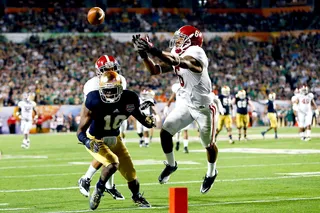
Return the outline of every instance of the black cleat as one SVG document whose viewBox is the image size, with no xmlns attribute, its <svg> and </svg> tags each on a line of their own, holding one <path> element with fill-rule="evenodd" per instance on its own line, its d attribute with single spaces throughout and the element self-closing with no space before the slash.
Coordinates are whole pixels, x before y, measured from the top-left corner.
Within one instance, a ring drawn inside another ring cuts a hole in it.
<svg viewBox="0 0 320 213">
<path fill-rule="evenodd" d="M 188 147 L 184 147 L 184 153 L 187 153 L 185 154 L 189 153 Z"/>
<path fill-rule="evenodd" d="M 132 198 L 133 202 L 139 207 L 148 208 L 152 207 L 151 206 L 149 202 L 145 199 L 141 193 L 136 194 L 138 195 L 132 196 Z"/>
<path fill-rule="evenodd" d="M 97 186 L 96 186 L 93 192 L 90 197 L 89 205 L 91 210 L 94 210 L 98 208 L 96 207 L 98 207 L 102 196 L 104 196 L 103 194 L 104 190 L 97 188 Z"/>
<path fill-rule="evenodd" d="M 91 180 L 88 178 L 81 177 L 78 181 L 78 185 L 79 187 L 80 193 L 86 197 L 88 197 L 90 192 L 90 184 Z"/>
<path fill-rule="evenodd" d="M 207 193 L 211 188 L 218 174 L 218 172 L 219 171 L 215 170 L 216 173 L 215 174 L 213 177 L 209 177 L 205 176 L 204 179 L 204 180 L 201 186 L 200 191 L 203 194 Z"/>
<path fill-rule="evenodd" d="M 168 182 L 169 179 L 171 174 L 176 171 L 178 167 L 177 166 L 177 162 L 175 162 L 175 166 L 170 166 L 165 160 L 164 162 L 165 166 L 164 170 L 163 170 L 158 178 L 158 179 L 160 183 L 160 184 L 164 184 L 164 183 Z"/>
<path fill-rule="evenodd" d="M 124 200 L 125 198 L 116 188 L 114 184 L 113 187 L 111 189 L 107 189 L 106 187 L 105 191 L 110 194 L 113 198 L 113 199 L 118 200 Z"/>
<path fill-rule="evenodd" d="M 176 143 L 175 150 L 178 151 L 179 151 L 180 143 L 178 140 Z"/>
</svg>

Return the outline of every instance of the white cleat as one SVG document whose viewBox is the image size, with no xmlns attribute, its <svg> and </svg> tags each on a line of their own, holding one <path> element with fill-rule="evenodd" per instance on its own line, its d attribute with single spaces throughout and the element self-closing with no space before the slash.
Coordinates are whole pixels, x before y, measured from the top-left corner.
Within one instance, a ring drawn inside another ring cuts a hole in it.
<svg viewBox="0 0 320 213">
<path fill-rule="evenodd" d="M 312 139 L 309 137 L 307 137 L 303 140 L 306 141 L 310 141 Z"/>
<path fill-rule="evenodd" d="M 21 148 L 25 149 L 29 149 L 30 147 L 30 141 L 24 140 L 23 141 L 21 145 Z"/>
</svg>

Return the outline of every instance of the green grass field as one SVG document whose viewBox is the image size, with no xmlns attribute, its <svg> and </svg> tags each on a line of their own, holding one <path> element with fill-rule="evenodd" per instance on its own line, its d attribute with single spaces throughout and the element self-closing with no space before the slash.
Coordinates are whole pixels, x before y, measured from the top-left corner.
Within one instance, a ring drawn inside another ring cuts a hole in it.
<svg viewBox="0 0 320 213">
<path fill-rule="evenodd" d="M 320 212 L 320 138 L 313 136 L 312 140 L 308 142 L 300 141 L 296 128 L 283 128 L 279 130 L 279 140 L 272 139 L 273 133 L 268 133 L 268 139 L 256 139 L 262 128 L 250 128 L 248 137 L 252 140 L 231 145 L 226 141 L 217 142 L 220 150 L 217 166 L 219 173 L 214 186 L 211 191 L 204 195 L 200 194 L 199 189 L 206 171 L 206 155 L 199 142 L 193 141 L 189 144 L 190 153 L 176 152 L 176 157 L 179 169 L 172 175 L 168 184 L 160 185 L 157 180 L 158 176 L 164 167 L 162 162 L 165 158 L 162 152 L 159 142 L 153 142 L 149 148 L 140 148 L 135 132 L 127 132 L 128 141 L 136 139 L 136 143 L 128 142 L 127 146 L 136 165 L 137 172 L 141 185 L 141 190 L 152 205 L 151 209 L 138 209 L 131 200 L 131 195 L 124 179 L 117 172 L 115 179 L 117 187 L 127 199 L 123 201 L 115 201 L 107 194 L 103 197 L 97 212 L 107 212 L 118 213 L 131 211 L 135 213 L 146 212 L 157 213 L 168 212 L 168 191 L 170 187 L 187 187 L 189 199 L 189 213 L 234 212 L 260 212 L 291 212 Z M 31 148 L 27 150 L 20 149 L 22 136 L 0 135 L 0 149 L 4 153 L 0 162 L 0 212 L 47 212 L 89 212 L 89 201 L 79 193 L 77 181 L 86 171 L 92 158 L 85 150 L 82 145 L 78 145 L 75 133 L 71 134 L 53 134 L 31 135 Z M 93 177 L 92 186 L 97 182 L 100 172 Z M 319 135 L 320 129 L 314 128 L 313 133 Z M 154 136 L 156 140 L 159 135 L 157 130 Z M 193 131 L 190 135 L 195 136 L 197 132 Z M 226 133 L 222 132 L 220 136 L 225 137 Z M 291 138 L 285 138 L 284 134 L 291 136 Z M 316 152 L 312 154 L 303 151 L 309 151 Z M 234 129 L 234 139 L 236 134 Z"/>
</svg>

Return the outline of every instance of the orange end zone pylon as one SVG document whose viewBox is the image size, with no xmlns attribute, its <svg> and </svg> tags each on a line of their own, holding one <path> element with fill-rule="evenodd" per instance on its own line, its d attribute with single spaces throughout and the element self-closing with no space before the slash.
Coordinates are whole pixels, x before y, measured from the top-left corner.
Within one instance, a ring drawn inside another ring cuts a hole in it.
<svg viewBox="0 0 320 213">
<path fill-rule="evenodd" d="M 175 187 L 173 188 L 169 188 L 169 213 L 187 213 L 188 211 L 188 191 L 186 187 Z"/>
</svg>

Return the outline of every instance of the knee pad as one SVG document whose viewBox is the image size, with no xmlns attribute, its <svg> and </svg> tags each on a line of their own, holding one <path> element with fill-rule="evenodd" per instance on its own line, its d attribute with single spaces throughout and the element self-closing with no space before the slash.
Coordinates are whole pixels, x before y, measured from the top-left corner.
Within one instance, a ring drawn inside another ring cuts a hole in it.
<svg viewBox="0 0 320 213">
<path fill-rule="evenodd" d="M 172 137 L 173 137 L 170 133 L 163 129 L 162 129 L 160 133 L 160 136 L 162 148 L 164 153 L 169 153 L 173 151 L 173 142 Z"/>
</svg>

